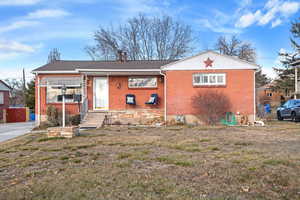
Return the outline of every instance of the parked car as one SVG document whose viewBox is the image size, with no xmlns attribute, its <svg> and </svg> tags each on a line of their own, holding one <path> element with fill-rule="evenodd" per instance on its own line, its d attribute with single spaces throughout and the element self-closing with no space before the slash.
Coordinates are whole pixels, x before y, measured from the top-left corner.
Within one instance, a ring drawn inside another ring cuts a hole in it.
<svg viewBox="0 0 300 200">
<path fill-rule="evenodd" d="M 293 100 L 289 100 L 286 102 L 281 106 L 277 108 L 277 117 L 280 121 L 284 119 L 291 119 L 291 120 L 296 122 L 300 120 L 300 99 L 291 99 Z"/>
</svg>

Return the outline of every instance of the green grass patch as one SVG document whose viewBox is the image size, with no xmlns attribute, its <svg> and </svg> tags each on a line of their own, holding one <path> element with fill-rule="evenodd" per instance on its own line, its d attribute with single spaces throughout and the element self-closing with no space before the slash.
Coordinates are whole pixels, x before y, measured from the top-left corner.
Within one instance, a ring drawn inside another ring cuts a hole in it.
<svg viewBox="0 0 300 200">
<path fill-rule="evenodd" d="M 267 160 L 266 159 L 263 163 L 266 165 L 276 166 L 280 165 L 291 166 L 295 165 L 293 163 L 287 160 L 271 159 Z"/>
<path fill-rule="evenodd" d="M 212 140 L 205 138 L 201 139 L 200 138 L 199 142 L 204 142 L 202 143 L 206 142 L 210 142 Z"/>
<path fill-rule="evenodd" d="M 237 142 L 235 143 L 234 144 L 234 145 L 241 146 L 249 146 L 253 144 L 250 142 Z"/>
<path fill-rule="evenodd" d="M 120 153 L 117 157 L 117 159 L 124 159 L 129 158 L 133 156 L 133 154 L 129 153 Z"/>
<path fill-rule="evenodd" d="M 73 162 L 77 164 L 81 163 L 83 161 L 79 159 L 74 159 Z"/>
<path fill-rule="evenodd" d="M 218 147 L 212 146 L 207 148 L 209 149 L 207 150 L 216 151 L 220 151 L 220 148 Z"/>
<path fill-rule="evenodd" d="M 60 160 L 69 160 L 69 157 L 67 156 L 64 156 L 60 157 Z"/>
<path fill-rule="evenodd" d="M 62 140 L 66 138 L 62 137 L 50 137 L 48 138 L 47 136 L 46 138 L 42 138 L 38 139 L 38 142 L 43 142 L 55 140 Z"/>
<path fill-rule="evenodd" d="M 182 156 L 160 156 L 162 157 L 157 157 L 156 160 L 163 163 L 169 164 L 173 164 L 179 166 L 186 167 L 190 167 L 194 166 L 194 163 L 192 161 L 183 159 Z"/>
</svg>

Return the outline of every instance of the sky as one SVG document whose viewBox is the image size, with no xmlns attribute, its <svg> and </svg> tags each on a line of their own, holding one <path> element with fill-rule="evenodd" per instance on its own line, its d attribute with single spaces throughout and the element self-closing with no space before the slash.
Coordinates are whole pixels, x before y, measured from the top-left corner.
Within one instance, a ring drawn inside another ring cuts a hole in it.
<svg viewBox="0 0 300 200">
<path fill-rule="evenodd" d="M 33 78 L 32 70 L 46 63 L 49 51 L 54 48 L 58 48 L 61 54 L 61 60 L 89 60 L 90 58 L 84 49 L 88 45 L 94 45 L 93 34 L 100 26 L 105 27 L 125 23 L 127 19 L 142 13 L 151 16 L 157 16 L 168 15 L 191 26 L 196 40 L 196 50 L 195 54 L 207 49 L 213 49 L 218 37 L 223 36 L 229 38 L 234 35 L 246 42 L 250 42 L 257 50 L 257 63 L 262 66 L 263 72 L 272 78 L 276 77 L 271 67 L 279 66 L 278 55 L 279 51 L 293 52 L 290 43 L 290 31 L 291 23 L 300 17 L 300 0 L 50 0 L 0 0 L 0 79 L 13 78 L 22 78 L 22 68 L 25 68 L 27 80 Z"/>
</svg>

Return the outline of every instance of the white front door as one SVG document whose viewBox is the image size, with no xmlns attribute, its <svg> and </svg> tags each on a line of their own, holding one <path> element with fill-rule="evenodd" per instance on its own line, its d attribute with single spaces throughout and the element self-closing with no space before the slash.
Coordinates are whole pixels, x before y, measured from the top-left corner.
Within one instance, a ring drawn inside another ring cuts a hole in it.
<svg viewBox="0 0 300 200">
<path fill-rule="evenodd" d="M 108 78 L 106 77 L 95 77 L 94 80 L 94 86 L 93 84 L 94 92 L 94 110 L 108 110 L 109 104 L 108 86 Z"/>
</svg>

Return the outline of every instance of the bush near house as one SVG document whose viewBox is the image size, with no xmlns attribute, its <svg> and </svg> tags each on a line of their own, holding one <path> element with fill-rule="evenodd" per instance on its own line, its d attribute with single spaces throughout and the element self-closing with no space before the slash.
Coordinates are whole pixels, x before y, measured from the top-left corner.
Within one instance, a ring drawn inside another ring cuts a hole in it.
<svg viewBox="0 0 300 200">
<path fill-rule="evenodd" d="M 62 112 L 56 108 L 57 107 L 50 105 L 52 106 L 48 106 L 47 109 L 46 114 L 47 112 L 47 125 L 48 127 L 61 126 L 62 124 Z M 69 115 L 66 111 L 66 125 L 79 125 L 81 121 L 80 115 Z"/>
<path fill-rule="evenodd" d="M 196 94 L 196 95 L 192 97 L 192 103 L 195 110 L 199 119 L 206 123 L 206 124 L 213 125 L 217 124 L 226 114 L 226 112 L 230 112 L 231 110 L 231 103 L 228 97 L 223 93 L 216 91 L 209 91 L 205 92 L 200 92 Z"/>
</svg>

